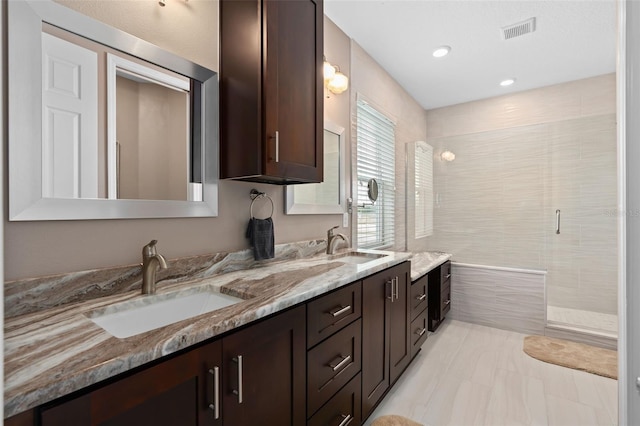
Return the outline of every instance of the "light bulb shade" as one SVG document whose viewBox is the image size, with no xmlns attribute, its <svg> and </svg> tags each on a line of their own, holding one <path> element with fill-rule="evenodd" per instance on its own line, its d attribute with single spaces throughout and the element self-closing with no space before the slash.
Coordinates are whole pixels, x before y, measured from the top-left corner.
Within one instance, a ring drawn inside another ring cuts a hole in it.
<svg viewBox="0 0 640 426">
<path fill-rule="evenodd" d="M 342 93 L 348 89 L 348 79 L 345 75 L 340 72 L 336 72 L 333 78 L 327 83 L 327 87 L 332 93 L 337 94 Z"/>
<path fill-rule="evenodd" d="M 328 62 L 324 60 L 323 67 L 323 71 L 324 81 L 328 81 L 335 77 L 336 71 L 335 67 Z"/>
</svg>

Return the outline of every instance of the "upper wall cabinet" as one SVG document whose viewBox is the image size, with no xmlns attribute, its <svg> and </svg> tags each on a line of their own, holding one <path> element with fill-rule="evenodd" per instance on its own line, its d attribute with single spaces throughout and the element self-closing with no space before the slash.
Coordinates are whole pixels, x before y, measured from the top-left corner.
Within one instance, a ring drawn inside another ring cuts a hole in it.
<svg viewBox="0 0 640 426">
<path fill-rule="evenodd" d="M 323 181 L 323 81 L 322 72 L 323 38 L 323 0 L 221 0 L 220 5 L 220 131 L 221 177 L 249 181 L 277 184 L 311 183 Z"/>
</svg>

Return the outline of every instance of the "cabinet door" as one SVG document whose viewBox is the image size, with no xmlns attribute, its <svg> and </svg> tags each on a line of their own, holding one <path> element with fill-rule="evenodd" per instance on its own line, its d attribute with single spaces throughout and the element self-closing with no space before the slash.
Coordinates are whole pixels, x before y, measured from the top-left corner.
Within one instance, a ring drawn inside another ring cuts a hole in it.
<svg viewBox="0 0 640 426">
<path fill-rule="evenodd" d="M 263 0 L 263 8 L 266 18 L 266 32 L 263 36 L 263 48 L 266 52 L 266 59 L 264 88 L 266 155 L 266 174 L 286 180 L 321 182 L 323 177 L 323 78 L 320 74 L 322 69 L 323 41 L 323 0 L 299 0 L 281 1 Z"/>
<path fill-rule="evenodd" d="M 209 371 L 221 366 L 221 346 L 219 341 L 206 345 L 109 384 L 89 393 L 61 404 L 42 410 L 41 415 L 42 426 L 65 425 L 137 426 L 147 424 L 172 426 L 179 425 L 221 425 L 221 421 L 214 418 L 214 410 L 209 407 L 214 401 L 214 376 Z"/>
<path fill-rule="evenodd" d="M 362 351 L 363 355 L 362 364 L 362 419 L 367 418 L 390 385 L 389 372 L 389 310 L 385 307 L 391 296 L 392 280 L 395 276 L 395 272 L 392 268 L 363 279 L 362 287 Z"/>
<path fill-rule="evenodd" d="M 409 325 L 410 317 L 409 287 L 410 279 L 410 264 L 407 262 L 393 268 L 395 276 L 395 295 L 392 300 L 387 300 L 387 305 L 390 312 L 390 333 L 389 337 L 390 347 L 390 380 L 393 384 L 408 365 L 411 358 L 410 354 L 411 346 Z"/>
<path fill-rule="evenodd" d="M 305 425 L 305 361 L 306 357 L 305 338 L 305 306 L 300 306 L 237 332 L 223 339 L 223 361 L 224 367 L 223 384 L 224 425 Z"/>
</svg>

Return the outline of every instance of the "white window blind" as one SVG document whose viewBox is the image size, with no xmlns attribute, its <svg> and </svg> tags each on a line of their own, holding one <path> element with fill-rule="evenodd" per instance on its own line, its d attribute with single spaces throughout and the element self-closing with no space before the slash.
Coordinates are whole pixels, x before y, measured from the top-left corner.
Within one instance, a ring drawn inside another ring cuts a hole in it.
<svg viewBox="0 0 640 426">
<path fill-rule="evenodd" d="M 433 231 L 433 148 L 424 142 L 418 141 L 415 147 L 415 238 L 422 238 L 432 235 Z"/>
<path fill-rule="evenodd" d="M 357 153 L 358 208 L 357 213 L 357 247 L 362 248 L 384 248 L 393 246 L 394 242 L 395 190 L 395 125 L 391 120 L 364 101 L 359 99 L 357 103 L 356 119 Z M 379 188 L 378 200 L 372 206 L 367 194 L 368 190 L 367 183 L 371 178 L 375 178 Z"/>
</svg>

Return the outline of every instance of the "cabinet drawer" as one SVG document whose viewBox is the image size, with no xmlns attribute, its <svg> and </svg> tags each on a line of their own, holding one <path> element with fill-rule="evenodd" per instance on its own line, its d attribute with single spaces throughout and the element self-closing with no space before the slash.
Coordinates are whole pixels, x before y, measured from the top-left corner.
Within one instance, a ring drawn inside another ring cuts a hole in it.
<svg viewBox="0 0 640 426">
<path fill-rule="evenodd" d="M 444 319 L 446 313 L 450 310 L 451 306 L 451 292 L 449 283 L 445 283 L 441 289 L 440 301 L 441 303 L 441 312 L 440 319 Z"/>
<path fill-rule="evenodd" d="M 411 341 L 411 358 L 415 357 L 420 348 L 429 335 L 427 330 L 428 326 L 428 312 L 429 311 L 425 310 L 417 316 L 411 323 L 410 327 Z"/>
<path fill-rule="evenodd" d="M 312 347 L 361 316 L 361 281 L 337 290 L 307 304 L 307 349 Z"/>
<path fill-rule="evenodd" d="M 357 320 L 318 345 L 307 353 L 307 415 L 310 416 L 314 413 L 354 376 L 361 370 L 361 320 Z"/>
<path fill-rule="evenodd" d="M 413 282 L 411 285 L 410 303 L 411 309 L 411 320 L 413 320 L 427 307 L 428 301 L 427 291 L 428 285 L 428 275 L 426 275 Z"/>
<path fill-rule="evenodd" d="M 308 426 L 344 426 L 348 425 L 357 426 L 361 425 L 361 374 L 359 373 L 344 387 L 323 406 L 307 423 Z"/>
<path fill-rule="evenodd" d="M 447 280 L 449 280 L 451 276 L 451 263 L 452 262 L 448 261 L 446 262 L 440 266 L 440 281 L 443 285 Z"/>
</svg>

